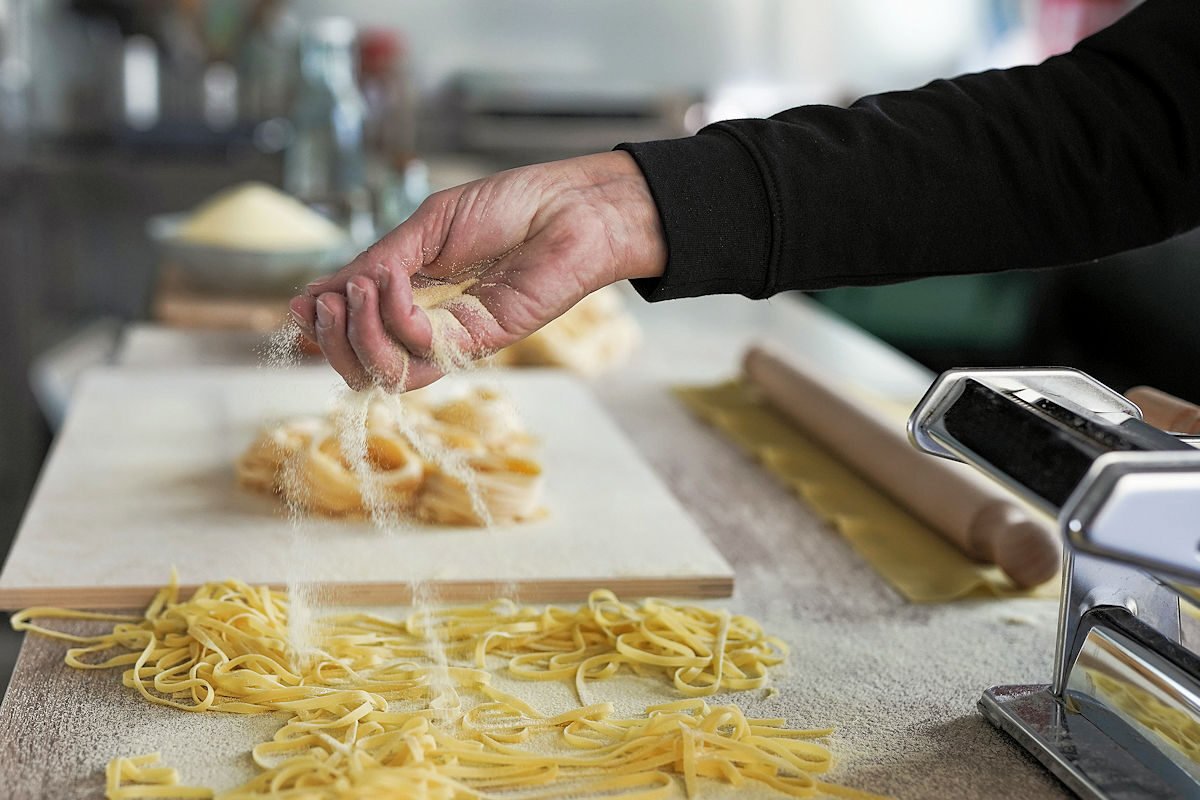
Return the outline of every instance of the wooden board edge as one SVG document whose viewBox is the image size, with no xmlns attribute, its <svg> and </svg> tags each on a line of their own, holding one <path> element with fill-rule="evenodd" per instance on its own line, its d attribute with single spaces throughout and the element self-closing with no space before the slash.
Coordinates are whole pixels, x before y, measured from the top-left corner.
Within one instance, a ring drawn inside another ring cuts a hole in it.
<svg viewBox="0 0 1200 800">
<path fill-rule="evenodd" d="M 611 590 L 621 598 L 635 598 L 651 596 L 703 599 L 727 598 L 733 596 L 734 576 L 729 574 L 702 576 L 662 576 L 619 578 L 600 581 L 582 578 L 488 581 L 428 581 L 421 586 L 422 596 L 437 604 L 480 602 L 501 597 L 527 603 L 576 602 L 585 600 L 592 591 L 602 588 Z M 108 587 L 87 586 L 83 587 L 0 587 L 0 611 L 14 611 L 34 606 L 52 606 L 82 609 L 137 609 L 145 607 L 161 587 L 114 586 Z M 320 584 L 317 590 L 318 596 L 332 605 L 409 605 L 413 598 L 414 584 L 373 582 Z M 195 584 L 182 584 L 180 593 L 187 596 L 197 588 Z"/>
</svg>

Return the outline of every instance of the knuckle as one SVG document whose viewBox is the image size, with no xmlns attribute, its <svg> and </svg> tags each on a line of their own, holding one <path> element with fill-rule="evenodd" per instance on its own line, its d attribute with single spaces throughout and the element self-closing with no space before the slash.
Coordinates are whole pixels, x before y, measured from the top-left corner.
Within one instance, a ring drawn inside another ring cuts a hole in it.
<svg viewBox="0 0 1200 800">
<path fill-rule="evenodd" d="M 356 260 L 366 266 L 374 265 L 385 262 L 388 254 L 387 249 L 384 244 L 386 237 L 377 241 L 365 249 Z"/>
</svg>

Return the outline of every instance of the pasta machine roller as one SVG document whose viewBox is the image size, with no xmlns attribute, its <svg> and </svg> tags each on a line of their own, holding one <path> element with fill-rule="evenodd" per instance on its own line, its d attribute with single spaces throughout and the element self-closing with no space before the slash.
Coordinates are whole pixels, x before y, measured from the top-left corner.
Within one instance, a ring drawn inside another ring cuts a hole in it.
<svg viewBox="0 0 1200 800">
<path fill-rule="evenodd" d="M 1055 518 L 1066 542 L 1055 660 L 1049 685 L 996 686 L 985 691 L 978 705 L 985 718 L 1015 739 L 1081 798 L 1200 798 L 1200 658 L 1187 646 L 1183 632 L 1193 620 L 1186 612 L 1200 579 L 1200 452 L 1189 439 L 1149 426 L 1131 401 L 1078 370 L 1036 369 L 951 370 L 938 378 L 909 418 L 909 435 L 916 447 L 931 454 L 968 463 Z"/>
</svg>

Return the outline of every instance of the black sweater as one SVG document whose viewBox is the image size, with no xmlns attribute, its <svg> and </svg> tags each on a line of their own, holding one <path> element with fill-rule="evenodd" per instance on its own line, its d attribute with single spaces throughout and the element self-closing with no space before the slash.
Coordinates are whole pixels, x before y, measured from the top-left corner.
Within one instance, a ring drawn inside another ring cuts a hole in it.
<svg viewBox="0 0 1200 800">
<path fill-rule="evenodd" d="M 1200 224 L 1200 0 L 1147 0 L 1114 25 L 1040 65 L 938 80 L 916 90 L 864 97 L 847 109 L 806 105 L 769 118 L 718 122 L 687 138 L 619 146 L 633 155 L 646 177 L 663 221 L 669 256 L 663 278 L 633 282 L 651 300 L 734 292 L 758 299 L 785 290 L 875 284 L 939 274 L 995 271 L 1076 263 L 1160 241 Z"/>
</svg>

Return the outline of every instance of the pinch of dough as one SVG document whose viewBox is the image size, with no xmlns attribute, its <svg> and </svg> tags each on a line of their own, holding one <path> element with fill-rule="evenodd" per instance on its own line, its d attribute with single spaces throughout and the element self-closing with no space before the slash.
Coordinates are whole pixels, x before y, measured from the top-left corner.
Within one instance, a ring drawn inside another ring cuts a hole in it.
<svg viewBox="0 0 1200 800">
<path fill-rule="evenodd" d="M 445 305 L 449 301 L 461 297 L 469 287 L 476 283 L 476 279 L 472 278 L 458 283 L 448 284 L 436 283 L 413 288 L 413 300 L 415 304 L 427 310 Z"/>
</svg>

